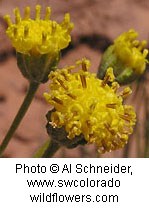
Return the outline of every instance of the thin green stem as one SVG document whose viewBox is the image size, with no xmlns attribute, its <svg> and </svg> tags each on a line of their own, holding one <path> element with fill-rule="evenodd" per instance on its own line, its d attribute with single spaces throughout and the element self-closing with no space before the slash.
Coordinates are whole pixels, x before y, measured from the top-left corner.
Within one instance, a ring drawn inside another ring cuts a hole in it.
<svg viewBox="0 0 149 214">
<path fill-rule="evenodd" d="M 137 150 L 137 157 L 140 158 L 142 157 L 141 151 L 142 147 L 141 149 L 141 142 L 140 144 L 141 139 L 140 130 L 139 123 L 138 125 L 137 123 L 135 132 L 136 136 L 136 140 Z M 138 110 L 137 112 L 139 112 Z"/>
<path fill-rule="evenodd" d="M 60 147 L 60 145 L 55 141 L 51 139 L 51 141 L 49 141 L 49 146 L 48 147 L 44 152 L 42 156 L 42 158 L 49 158 L 53 156 L 58 150 Z"/>
<path fill-rule="evenodd" d="M 146 106 L 145 104 L 146 109 L 146 113 L 145 126 L 145 143 L 144 156 L 145 158 L 149 158 L 149 99 L 147 96 L 146 98 Z"/>
<path fill-rule="evenodd" d="M 40 146 L 33 156 L 33 158 L 41 158 L 45 152 L 48 148 L 51 142 L 51 139 L 48 139 L 48 140 L 44 142 L 44 144 Z"/>
<path fill-rule="evenodd" d="M 51 139 L 48 139 L 36 152 L 33 156 L 33 158 L 49 158 L 53 156 L 60 147 L 60 145 L 55 141 Z"/>
<path fill-rule="evenodd" d="M 123 158 L 128 158 L 129 150 L 129 143 L 126 143 L 128 144 L 124 147 L 123 154 Z"/>
<path fill-rule="evenodd" d="M 31 103 L 38 88 L 39 87 L 39 83 L 34 82 L 30 82 L 29 88 L 27 93 L 21 106 L 15 118 L 14 119 L 14 120 L 7 133 L 0 146 L 0 155 L 1 155 L 8 145 L 10 140 L 15 132 L 19 125 L 26 113 Z"/>
</svg>

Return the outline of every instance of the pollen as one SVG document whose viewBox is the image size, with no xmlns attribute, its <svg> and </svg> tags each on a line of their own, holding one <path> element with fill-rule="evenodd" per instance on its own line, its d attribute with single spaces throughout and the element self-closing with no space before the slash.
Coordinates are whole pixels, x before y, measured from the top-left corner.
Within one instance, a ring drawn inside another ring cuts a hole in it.
<svg viewBox="0 0 149 214">
<path fill-rule="evenodd" d="M 112 68 L 108 69 L 104 79 L 102 80 L 98 79 L 95 74 L 90 72 L 89 69 L 90 61 L 83 59 L 76 62 L 75 66 L 72 66 L 74 72 L 71 72 L 70 67 L 71 66 L 56 70 L 49 75 L 50 82 L 49 89 L 49 93 L 44 93 L 45 98 L 49 104 L 53 105 L 55 111 L 52 112 L 50 124 L 54 124 L 52 128 L 59 128 L 63 126 L 65 128 L 68 138 L 72 139 L 82 134 L 87 142 L 91 144 L 95 143 L 100 153 L 108 152 L 114 150 L 119 149 L 124 147 L 128 140 L 128 136 L 132 133 L 135 123 L 136 119 L 136 115 L 132 106 L 123 105 L 123 96 L 117 95 L 115 88 L 119 87 L 117 83 L 113 82 L 115 78 L 114 77 Z M 124 89 L 123 94 L 130 94 L 128 88 Z M 106 84 L 111 81 L 110 85 Z M 84 73 L 84 76 L 80 78 Z"/>
<path fill-rule="evenodd" d="M 67 12 L 64 17 L 64 19 L 60 24 L 55 21 L 50 20 L 51 12 L 51 8 L 49 7 L 46 8 L 44 17 L 42 18 L 41 13 L 42 15 L 42 9 L 40 5 L 36 5 L 35 10 L 35 17 L 33 20 L 30 16 L 30 7 L 26 7 L 24 10 L 24 14 L 22 18 L 20 12 L 19 8 L 14 9 L 15 21 L 15 23 L 12 23 L 9 14 L 4 17 L 8 25 L 8 27 L 6 31 L 6 33 L 10 39 L 14 48 L 15 48 L 17 52 L 19 52 L 23 54 L 54 54 L 58 52 L 62 49 L 68 46 L 68 45 L 71 40 L 71 38 L 70 33 L 73 27 L 73 23 L 70 22 L 70 16 Z"/>
</svg>

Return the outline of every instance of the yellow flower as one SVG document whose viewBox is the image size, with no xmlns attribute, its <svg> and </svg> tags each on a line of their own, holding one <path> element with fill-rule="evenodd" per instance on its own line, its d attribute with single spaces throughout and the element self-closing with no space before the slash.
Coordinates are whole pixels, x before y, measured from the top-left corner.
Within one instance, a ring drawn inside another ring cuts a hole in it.
<svg viewBox="0 0 149 214">
<path fill-rule="evenodd" d="M 70 21 L 70 17 L 68 13 L 66 14 L 65 15 L 63 22 L 59 24 L 55 21 L 51 21 L 50 19 L 51 11 L 50 7 L 47 7 L 46 10 L 44 19 L 40 19 L 41 6 L 37 4 L 36 9 L 35 19 L 31 19 L 30 16 L 30 7 L 26 7 L 24 11 L 24 16 L 23 18 L 21 17 L 19 9 L 17 7 L 14 11 L 15 17 L 15 23 L 12 23 L 9 14 L 4 17 L 7 22 L 8 26 L 8 28 L 6 32 L 17 52 L 24 54 L 34 54 L 32 55 L 41 54 L 45 54 L 49 53 L 52 54 L 56 52 L 58 52 L 62 49 L 68 46 L 68 45 L 71 40 L 70 33 L 73 27 L 73 25 Z"/>
<path fill-rule="evenodd" d="M 123 33 L 114 40 L 114 44 L 110 45 L 104 53 L 100 64 L 99 69 L 97 74 L 98 78 L 103 79 L 105 74 L 108 67 L 112 67 L 114 71 L 114 73 L 116 80 L 119 84 L 124 85 L 130 83 L 135 80 L 141 75 L 142 75 L 146 68 L 146 64 L 148 61 L 147 59 L 148 51 L 149 50 L 145 49 L 147 41 L 141 41 L 137 40 L 138 33 L 134 30 L 133 29 Z"/>
<path fill-rule="evenodd" d="M 127 32 L 122 33 L 119 37 L 115 39 L 114 44 L 114 49 L 117 55 L 121 61 L 127 65 L 127 66 L 132 68 L 138 74 L 142 74 L 144 71 L 146 67 L 146 62 L 147 62 L 146 58 L 148 53 L 148 50 L 147 49 L 143 49 L 145 48 L 147 43 L 145 40 L 140 42 L 141 41 L 137 40 L 138 34 L 135 30 L 132 29 Z"/>
<path fill-rule="evenodd" d="M 54 128 L 58 128 L 65 127 L 67 134 L 67 138 L 72 139 L 83 134 L 85 140 L 89 143 L 95 143 L 97 146 L 100 153 L 117 149 L 122 148 L 126 144 L 128 139 L 128 135 L 132 133 L 133 129 L 132 128 L 136 120 L 136 116 L 132 106 L 123 105 L 123 99 L 132 92 L 128 87 L 118 94 L 117 95 L 117 90 L 119 86 L 117 82 L 112 82 L 114 81 L 113 68 L 108 68 L 105 76 L 103 80 L 97 79 L 95 74 L 89 72 L 90 61 L 83 59 L 76 62 L 76 65 L 56 70 L 55 72 L 51 72 L 49 76 L 50 81 L 51 81 L 49 86 L 50 90 L 49 93 L 44 93 L 44 96 L 48 103 L 54 106 L 54 110 L 51 115 L 51 119 L 50 123 Z M 109 82 L 111 82 L 111 86 L 108 85 Z"/>
</svg>

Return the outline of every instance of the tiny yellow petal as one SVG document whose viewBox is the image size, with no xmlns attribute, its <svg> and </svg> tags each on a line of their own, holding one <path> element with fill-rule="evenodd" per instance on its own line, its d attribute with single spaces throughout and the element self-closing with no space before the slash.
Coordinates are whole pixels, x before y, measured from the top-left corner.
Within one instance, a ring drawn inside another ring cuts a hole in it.
<svg viewBox="0 0 149 214">
<path fill-rule="evenodd" d="M 51 8 L 49 7 L 46 8 L 45 20 L 49 20 L 50 18 L 51 12 Z"/>
<path fill-rule="evenodd" d="M 28 20 L 30 17 L 30 7 L 26 7 L 24 11 L 24 20 Z"/>
<path fill-rule="evenodd" d="M 21 19 L 21 17 L 19 8 L 15 8 L 14 11 L 15 17 L 15 21 L 16 25 L 20 23 Z"/>
<path fill-rule="evenodd" d="M 9 15 L 5 15 L 4 18 L 7 23 L 8 26 L 11 26 L 12 24 L 12 22 Z"/>
<path fill-rule="evenodd" d="M 40 18 L 41 6 L 40 5 L 36 5 L 36 9 L 35 20 L 39 20 Z"/>
</svg>

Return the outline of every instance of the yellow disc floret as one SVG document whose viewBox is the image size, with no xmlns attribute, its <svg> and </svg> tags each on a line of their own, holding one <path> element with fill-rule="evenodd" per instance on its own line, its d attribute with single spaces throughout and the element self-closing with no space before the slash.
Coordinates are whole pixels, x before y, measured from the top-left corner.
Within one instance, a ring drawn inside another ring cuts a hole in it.
<svg viewBox="0 0 149 214">
<path fill-rule="evenodd" d="M 121 148 L 126 144 L 128 139 L 128 135 L 132 133 L 132 128 L 135 123 L 136 117 L 134 110 L 131 106 L 123 105 L 123 98 L 130 94 L 131 91 L 128 87 L 118 94 L 116 94 L 117 90 L 119 86 L 114 80 L 113 69 L 109 68 L 103 80 L 97 79 L 95 74 L 89 72 L 90 61 L 83 59 L 81 61 L 77 61 L 75 66 L 66 67 L 66 68 L 57 70 L 54 72 L 50 73 L 49 78 L 51 82 L 49 88 L 50 86 L 50 93 L 44 93 L 44 96 L 49 103 L 54 106 L 55 110 L 51 115 L 51 119 L 50 124 L 55 128 L 59 128 L 64 126 L 66 131 L 68 134 L 67 138 L 71 139 L 82 134 L 87 142 L 96 144 L 99 152 L 104 153 L 105 151 L 109 151 Z M 106 83 L 110 83 L 109 85 Z"/>
<path fill-rule="evenodd" d="M 19 9 L 17 7 L 14 11 L 15 17 L 15 23 L 12 23 L 9 14 L 4 17 L 7 22 L 8 26 L 6 32 L 17 52 L 19 52 L 25 54 L 40 54 L 55 53 L 68 46 L 68 45 L 71 40 L 70 33 L 73 27 L 73 25 L 70 21 L 70 17 L 68 13 L 66 14 L 65 15 L 63 22 L 59 24 L 55 21 L 51 21 L 50 19 L 51 11 L 50 7 L 47 7 L 46 10 L 45 15 L 43 19 L 40 18 L 41 6 L 37 4 L 36 9 L 35 19 L 31 19 L 30 16 L 30 7 L 26 7 L 24 11 L 24 16 L 23 18 L 21 17 Z"/>
<path fill-rule="evenodd" d="M 142 74 L 144 71 L 146 67 L 146 62 L 147 62 L 146 58 L 149 50 L 145 49 L 146 45 L 147 42 L 145 40 L 140 42 L 140 41 L 136 39 L 138 37 L 138 33 L 134 30 L 132 29 L 127 32 L 122 33 L 114 42 L 114 50 L 118 57 L 125 65 L 126 66 L 132 68 L 136 73 L 137 74 Z"/>
</svg>

